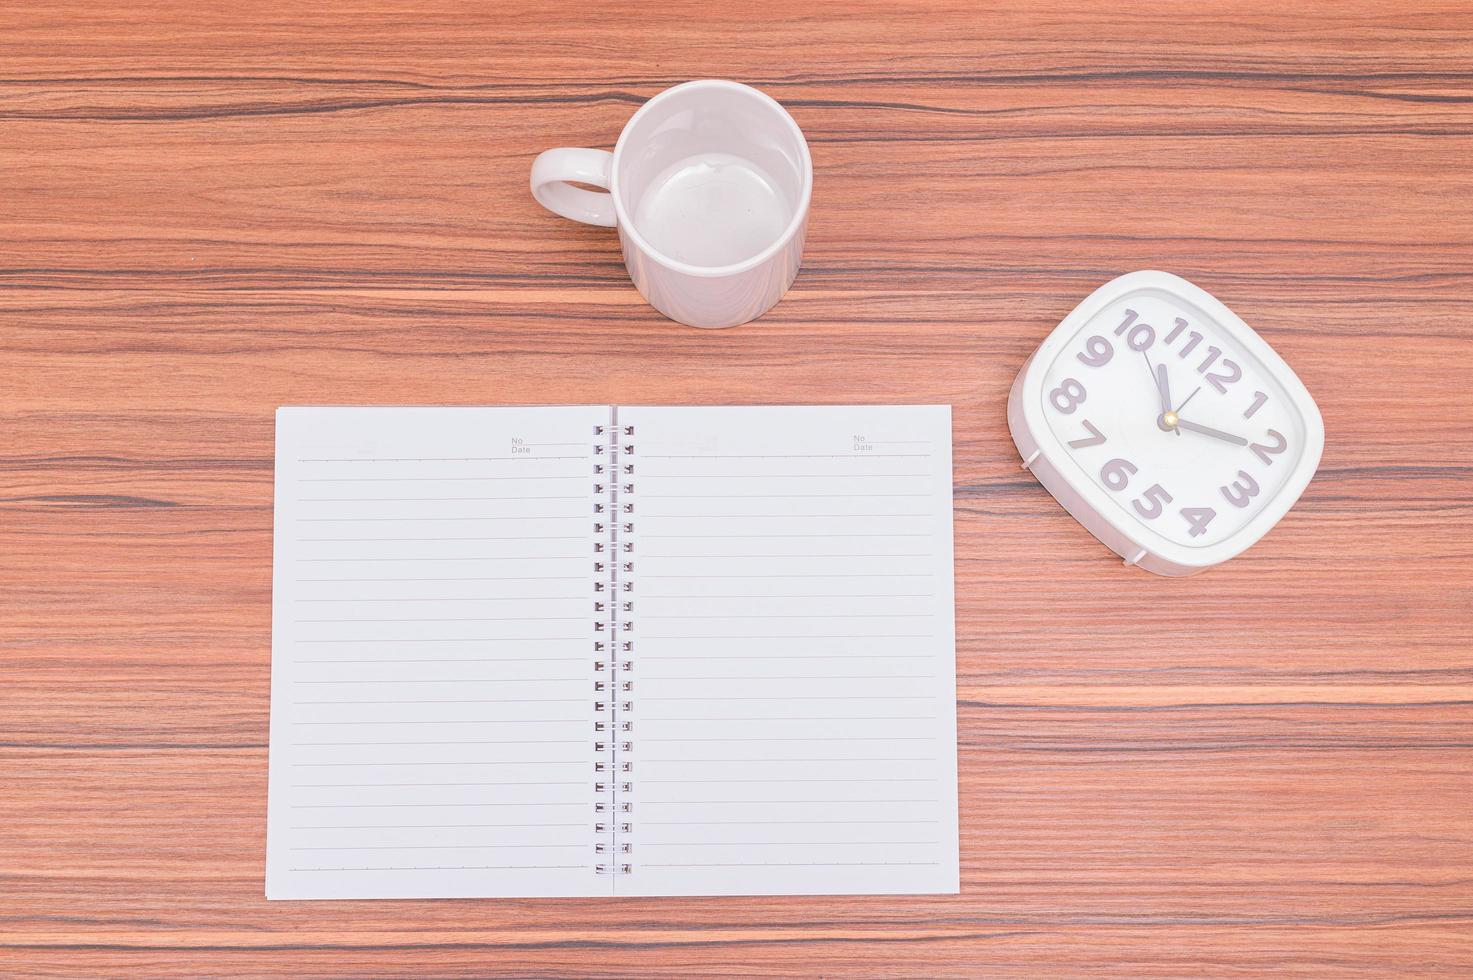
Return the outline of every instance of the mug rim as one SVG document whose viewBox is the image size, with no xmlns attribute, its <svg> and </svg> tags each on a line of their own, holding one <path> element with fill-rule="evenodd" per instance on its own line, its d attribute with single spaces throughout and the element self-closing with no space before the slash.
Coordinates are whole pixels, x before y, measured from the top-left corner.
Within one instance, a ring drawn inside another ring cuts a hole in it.
<svg viewBox="0 0 1473 980">
<path fill-rule="evenodd" d="M 777 254 L 791 242 L 805 221 L 811 198 L 813 168 L 806 138 L 785 107 L 761 90 L 738 82 L 721 79 L 697 79 L 671 86 L 647 100 L 629 119 L 616 142 L 610 169 L 610 190 L 619 230 L 630 237 L 642 253 L 669 269 L 686 275 L 713 278 L 743 273 L 759 266 Z M 759 252 L 739 262 L 718 266 L 699 266 L 673 259 L 653 247 L 638 231 L 624 206 L 619 188 L 619 159 L 628 136 L 641 116 L 667 97 L 692 88 L 716 88 L 737 91 L 757 98 L 776 110 L 781 119 L 796 138 L 801 151 L 801 189 L 794 215 L 781 234 Z"/>
</svg>

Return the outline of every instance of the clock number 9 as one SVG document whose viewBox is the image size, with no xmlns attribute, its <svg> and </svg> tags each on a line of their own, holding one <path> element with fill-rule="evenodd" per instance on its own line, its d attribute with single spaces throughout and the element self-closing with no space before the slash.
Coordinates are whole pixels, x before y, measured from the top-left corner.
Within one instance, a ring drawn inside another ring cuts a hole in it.
<svg viewBox="0 0 1473 980">
<path fill-rule="evenodd" d="M 1120 458 L 1115 458 L 1108 461 L 1102 468 L 1100 472 L 1100 478 L 1110 490 L 1117 491 L 1125 489 L 1129 482 L 1129 477 L 1138 472 L 1138 467 L 1127 460 Z"/>
<path fill-rule="evenodd" d="M 1071 414 L 1086 400 L 1087 392 L 1083 385 L 1073 378 L 1066 378 L 1061 384 L 1050 392 L 1049 399 L 1053 406 L 1060 412 L 1064 414 Z"/>
<path fill-rule="evenodd" d="M 1079 361 L 1089 367 L 1101 367 L 1108 363 L 1113 357 L 1113 347 L 1106 338 L 1096 335 L 1087 339 L 1085 343 L 1085 351 L 1076 355 Z"/>
</svg>

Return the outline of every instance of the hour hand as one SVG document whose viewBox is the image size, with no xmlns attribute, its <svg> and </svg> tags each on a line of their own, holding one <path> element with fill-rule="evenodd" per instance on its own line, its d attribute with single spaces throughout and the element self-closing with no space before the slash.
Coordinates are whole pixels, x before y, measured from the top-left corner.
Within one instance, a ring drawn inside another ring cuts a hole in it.
<svg viewBox="0 0 1473 980">
<path fill-rule="evenodd" d="M 1163 414 L 1172 412 L 1168 373 L 1164 363 L 1159 363 L 1152 368 L 1148 355 L 1143 351 L 1143 355 L 1150 370 L 1152 370 L 1158 392 L 1161 410 Z"/>
<path fill-rule="evenodd" d="M 1161 411 L 1156 424 L 1164 431 L 1170 431 L 1179 437 L 1181 432 L 1175 426 L 1175 420 L 1177 416 L 1172 407 L 1168 372 L 1164 363 L 1159 363 L 1153 367 L 1146 352 L 1141 351 L 1156 384 Z"/>
<path fill-rule="evenodd" d="M 1208 436 L 1240 446 L 1246 446 L 1250 444 L 1247 439 L 1210 427 L 1194 423 L 1177 417 L 1176 427 Z"/>
</svg>

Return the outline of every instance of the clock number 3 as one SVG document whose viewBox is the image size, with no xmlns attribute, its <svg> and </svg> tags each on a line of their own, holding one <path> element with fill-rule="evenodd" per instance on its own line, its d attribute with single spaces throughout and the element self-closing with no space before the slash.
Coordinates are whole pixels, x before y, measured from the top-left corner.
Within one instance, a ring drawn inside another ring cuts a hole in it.
<svg viewBox="0 0 1473 980">
<path fill-rule="evenodd" d="M 1239 478 L 1232 486 L 1221 486 L 1220 490 L 1224 498 L 1235 507 L 1243 508 L 1248 506 L 1251 498 L 1259 494 L 1260 488 L 1258 484 L 1249 473 L 1240 469 L 1237 474 Z"/>
<path fill-rule="evenodd" d="M 1073 378 L 1066 378 L 1061 384 L 1050 392 L 1049 399 L 1053 406 L 1060 412 L 1064 414 L 1071 414 L 1086 400 L 1087 394 L 1086 390 L 1082 384 Z"/>
</svg>

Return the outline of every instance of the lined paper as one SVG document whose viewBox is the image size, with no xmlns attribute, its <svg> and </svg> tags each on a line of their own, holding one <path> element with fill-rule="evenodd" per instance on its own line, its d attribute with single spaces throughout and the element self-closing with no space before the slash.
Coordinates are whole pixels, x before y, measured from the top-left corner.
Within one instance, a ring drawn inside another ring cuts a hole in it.
<svg viewBox="0 0 1473 980">
<path fill-rule="evenodd" d="M 959 890 L 949 407 L 602 408 L 283 408 L 278 413 L 267 895 L 270 899 L 739 894 L 945 893 Z"/>
<path fill-rule="evenodd" d="M 269 814 L 266 889 L 270 898 L 331 898 L 580 895 L 609 894 L 609 880 L 594 874 L 593 680 L 594 596 L 592 501 L 594 427 L 610 420 L 607 407 L 560 408 L 285 408 L 278 411 Z"/>
<path fill-rule="evenodd" d="M 616 880 L 616 893 L 635 895 L 957 892 L 958 886 L 950 409 L 944 406 L 882 407 L 619 408 L 619 419 L 635 427 L 635 645 L 633 874 Z"/>
</svg>

